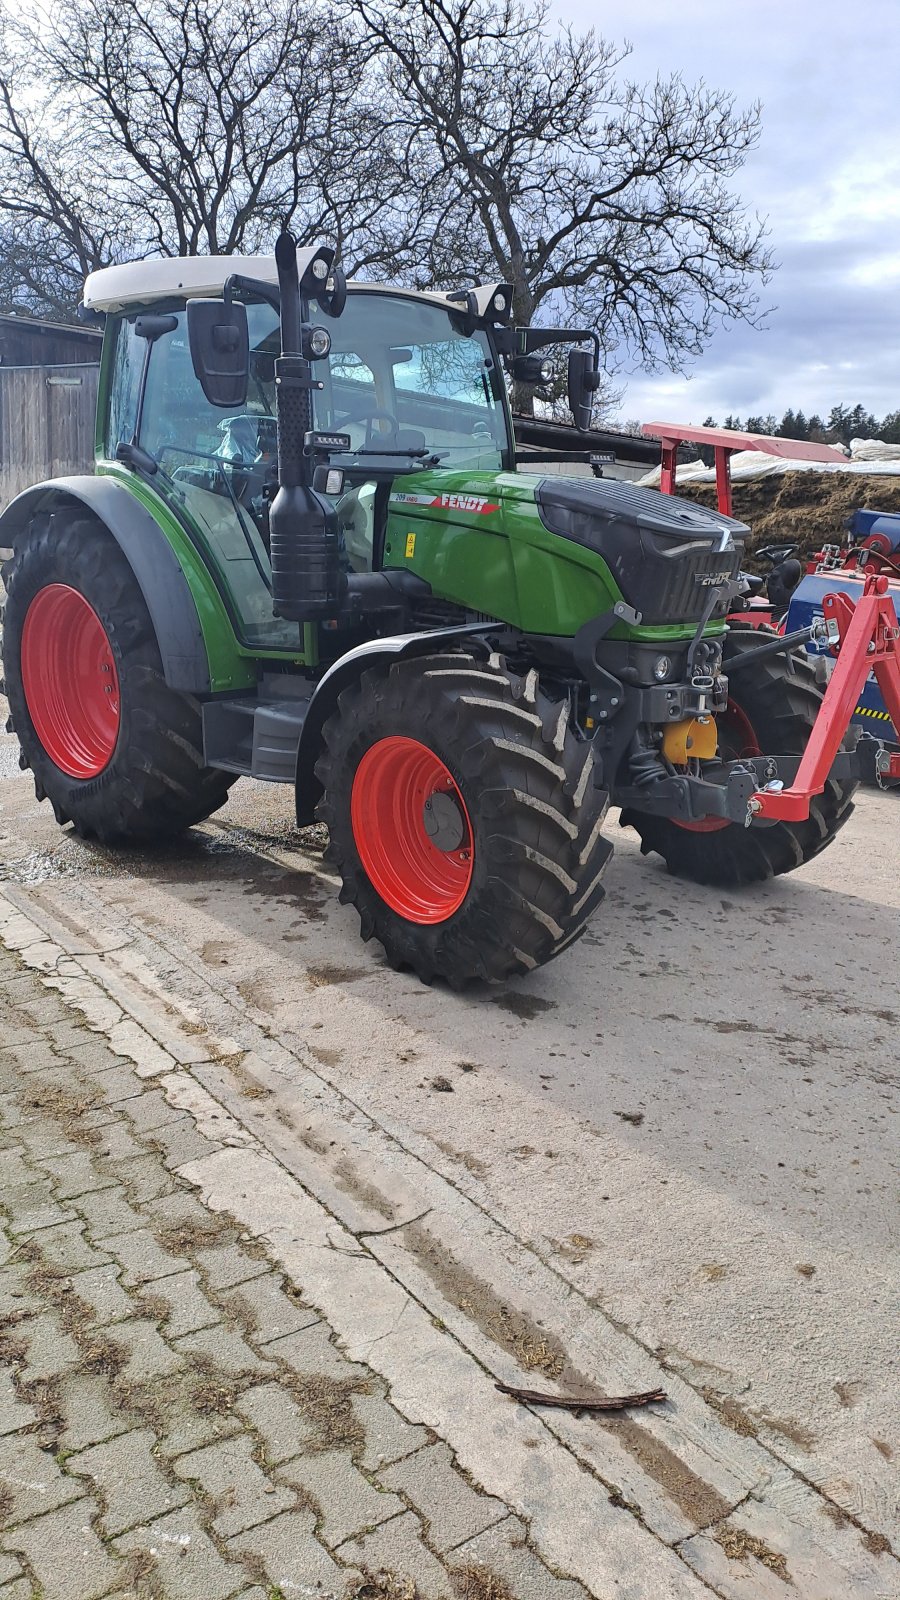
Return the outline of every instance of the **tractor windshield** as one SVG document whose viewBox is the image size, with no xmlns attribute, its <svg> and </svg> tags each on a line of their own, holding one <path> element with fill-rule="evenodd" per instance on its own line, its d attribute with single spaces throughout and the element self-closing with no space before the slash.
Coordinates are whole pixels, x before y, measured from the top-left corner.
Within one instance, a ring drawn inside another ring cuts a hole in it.
<svg viewBox="0 0 900 1600">
<path fill-rule="evenodd" d="M 503 383 L 483 332 L 467 337 L 457 331 L 447 310 L 426 301 L 374 291 L 350 293 L 342 318 L 327 325 L 333 341 L 329 361 L 316 363 L 315 374 L 326 386 L 313 397 L 317 427 L 349 432 L 353 451 L 395 448 L 398 434 L 401 446 L 439 453 L 455 466 L 484 470 L 500 470 L 509 443 L 502 396 Z"/>
<path fill-rule="evenodd" d="M 247 401 L 240 411 L 224 413 L 207 402 L 192 367 L 184 310 L 175 310 L 175 327 L 152 343 L 141 409 L 140 380 L 145 344 L 136 334 L 133 316 L 121 320 L 116 333 L 105 449 L 110 460 L 121 442 L 132 442 L 140 415 L 137 443 L 159 463 L 155 485 L 190 526 L 204 548 L 248 643 L 278 646 L 296 638 L 296 629 L 272 617 L 266 491 L 275 479 L 276 452 L 274 362 L 281 346 L 277 314 L 268 304 L 249 305 L 250 361 Z M 443 307 L 416 298 L 365 290 L 351 292 L 341 319 L 327 324 L 333 340 L 331 354 L 313 369 L 324 387 L 314 393 L 315 426 L 348 433 L 354 453 L 428 449 L 454 466 L 498 471 L 508 459 L 508 432 L 502 380 L 484 333 L 464 337 Z M 372 564 L 375 492 L 365 485 L 345 496 L 338 508 L 346 532 L 348 565 L 363 571 Z"/>
</svg>

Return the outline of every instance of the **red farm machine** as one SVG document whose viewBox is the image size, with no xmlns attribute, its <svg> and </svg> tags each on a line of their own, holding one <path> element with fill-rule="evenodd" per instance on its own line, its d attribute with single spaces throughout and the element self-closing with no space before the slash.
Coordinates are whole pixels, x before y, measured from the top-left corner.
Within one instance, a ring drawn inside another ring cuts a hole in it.
<svg viewBox="0 0 900 1600">
<path fill-rule="evenodd" d="M 900 516 L 859 509 L 850 519 L 843 546 L 824 544 L 803 567 L 791 542 L 764 547 L 757 553 L 772 562 L 765 598 L 749 596 L 729 618 L 736 626 L 773 630 L 780 638 L 761 646 L 762 653 L 803 647 L 820 665 L 827 688 L 804 755 L 790 789 L 765 790 L 750 801 L 758 817 L 796 819 L 808 814 L 808 801 L 820 789 L 851 720 L 866 731 L 856 747 L 860 774 L 884 788 L 900 780 Z M 661 441 L 661 492 L 676 494 L 677 455 L 680 444 L 705 445 L 713 451 L 718 511 L 733 516 L 730 458 L 737 451 L 753 451 L 782 458 L 826 463 L 846 461 L 842 453 L 829 445 L 714 428 L 650 422 L 642 432 Z M 747 579 L 752 588 L 761 587 L 761 580 Z"/>
</svg>

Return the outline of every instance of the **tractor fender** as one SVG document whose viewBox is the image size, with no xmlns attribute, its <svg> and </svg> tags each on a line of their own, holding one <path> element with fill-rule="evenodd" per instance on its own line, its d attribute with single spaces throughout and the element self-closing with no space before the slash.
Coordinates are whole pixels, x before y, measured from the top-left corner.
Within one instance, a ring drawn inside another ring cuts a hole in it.
<svg viewBox="0 0 900 1600">
<path fill-rule="evenodd" d="M 0 548 L 11 549 L 37 513 L 81 506 L 90 511 L 115 539 L 131 567 L 150 614 L 160 652 L 166 683 L 174 690 L 194 694 L 208 693 L 211 687 L 208 657 L 195 601 L 175 553 L 152 516 L 126 488 L 112 477 L 83 475 L 48 480 L 19 494 L 0 515 Z"/>
<path fill-rule="evenodd" d="M 450 628 L 376 638 L 350 649 L 329 667 L 316 686 L 304 720 L 298 745 L 295 787 L 298 826 L 305 826 L 315 822 L 315 807 L 321 795 L 321 788 L 314 770 L 320 749 L 323 726 L 335 707 L 340 693 L 353 682 L 370 666 L 415 654 L 429 654 L 434 646 L 465 638 L 488 655 L 489 647 L 483 636 L 488 628 L 496 629 L 496 624 L 476 623 Z"/>
</svg>

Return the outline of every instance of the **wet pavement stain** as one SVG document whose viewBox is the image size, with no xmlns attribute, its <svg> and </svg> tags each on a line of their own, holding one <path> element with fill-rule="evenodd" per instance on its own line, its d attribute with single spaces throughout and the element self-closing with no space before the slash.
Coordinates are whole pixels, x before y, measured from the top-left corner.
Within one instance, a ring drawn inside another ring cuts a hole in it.
<svg viewBox="0 0 900 1600">
<path fill-rule="evenodd" d="M 509 991 L 489 995 L 492 1004 L 523 1020 L 531 1021 L 543 1013 L 556 1009 L 556 1003 L 533 995 Z"/>
<path fill-rule="evenodd" d="M 347 984 L 371 976 L 368 968 L 345 966 L 334 963 L 321 963 L 307 967 L 307 980 L 313 988 Z"/>
</svg>

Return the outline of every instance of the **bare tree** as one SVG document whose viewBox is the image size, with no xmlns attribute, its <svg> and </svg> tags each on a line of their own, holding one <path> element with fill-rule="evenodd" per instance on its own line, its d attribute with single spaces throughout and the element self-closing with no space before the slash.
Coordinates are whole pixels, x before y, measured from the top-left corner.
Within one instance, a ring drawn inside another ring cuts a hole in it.
<svg viewBox="0 0 900 1600">
<path fill-rule="evenodd" d="M 405 179 L 406 211 L 387 216 L 380 241 L 396 272 L 421 284 L 448 285 L 480 276 L 513 282 L 517 318 L 529 322 L 539 310 L 552 321 L 589 317 L 609 349 L 625 350 L 644 365 L 678 365 L 701 350 L 718 318 L 754 319 L 758 309 L 757 285 L 772 268 L 760 219 L 749 219 L 730 184 L 759 135 L 759 108 L 737 109 L 731 95 L 672 77 L 639 87 L 621 74 L 629 49 L 574 30 L 548 31 L 545 0 L 349 0 L 363 35 L 377 47 L 371 71 L 378 102 L 391 107 L 390 150 Z"/>
<path fill-rule="evenodd" d="M 273 0 L 261 7 L 234 0 L 78 0 L 7 27 L 0 67 L 0 292 L 3 298 L 58 311 L 74 307 L 84 272 L 105 262 L 147 254 L 233 253 L 267 248 L 280 219 L 290 217 L 301 240 L 338 237 L 352 265 L 358 239 L 360 264 L 366 265 L 368 225 L 393 177 L 380 163 L 372 116 L 357 94 L 366 46 L 333 19 L 298 0 Z"/>
<path fill-rule="evenodd" d="M 7 21 L 0 42 L 0 303 L 71 316 L 86 272 L 108 262 L 153 253 L 234 253 L 268 249 L 279 222 L 288 215 L 299 238 L 337 241 L 349 270 L 437 287 L 499 277 L 513 282 L 518 320 L 589 321 L 601 332 L 612 370 L 622 356 L 676 367 L 700 351 L 718 319 L 756 317 L 759 285 L 771 266 L 760 221 L 748 218 L 731 184 L 758 135 L 759 109 L 738 110 L 730 95 L 672 77 L 641 87 L 623 76 L 628 51 L 588 34 L 549 30 L 545 0 L 343 0 L 343 14 L 286 0 L 253 7 L 244 0 L 45 0 L 50 9 Z"/>
</svg>

